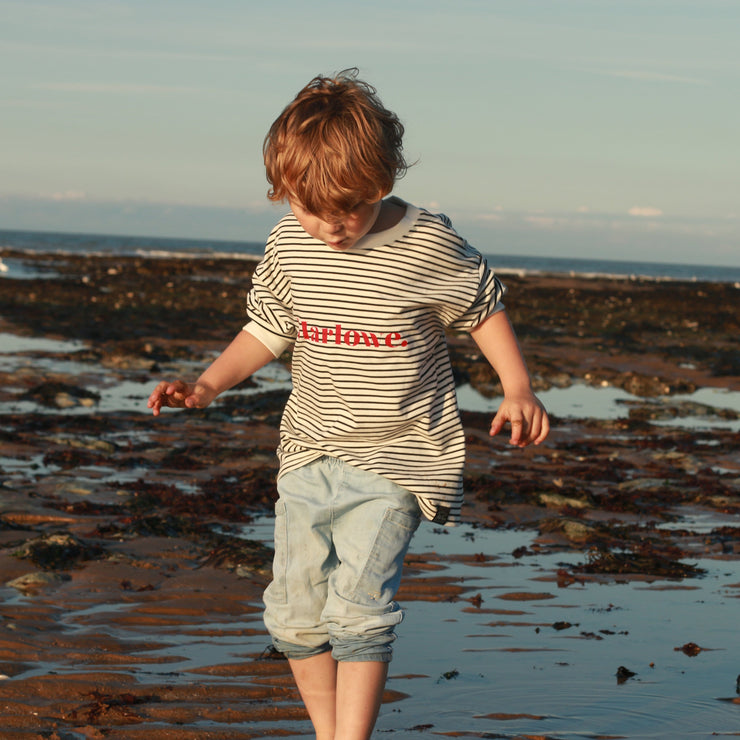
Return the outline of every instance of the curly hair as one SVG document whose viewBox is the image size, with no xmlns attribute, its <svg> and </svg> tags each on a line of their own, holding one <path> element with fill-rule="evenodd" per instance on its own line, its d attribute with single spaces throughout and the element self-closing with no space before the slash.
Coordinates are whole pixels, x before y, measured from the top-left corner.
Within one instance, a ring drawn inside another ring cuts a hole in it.
<svg viewBox="0 0 740 740">
<path fill-rule="evenodd" d="M 348 212 L 361 203 L 375 203 L 391 192 L 396 179 L 404 175 L 408 167 L 403 155 L 402 137 L 405 129 L 397 116 L 382 105 L 375 88 L 357 78 L 358 69 L 352 68 L 339 73 L 333 78 L 317 76 L 303 88 L 273 123 L 264 141 L 263 150 L 267 179 L 271 186 L 267 197 L 273 201 L 295 200 L 308 212 L 321 216 L 334 216 Z"/>
</svg>

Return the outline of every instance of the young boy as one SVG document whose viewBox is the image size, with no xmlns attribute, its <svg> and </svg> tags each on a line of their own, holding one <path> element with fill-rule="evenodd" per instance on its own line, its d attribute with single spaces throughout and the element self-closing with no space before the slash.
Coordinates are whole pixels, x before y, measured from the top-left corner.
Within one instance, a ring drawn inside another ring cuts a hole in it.
<svg viewBox="0 0 740 740">
<path fill-rule="evenodd" d="M 375 91 L 349 70 L 333 78 L 315 77 L 273 123 L 263 147 L 271 200 L 288 201 L 291 211 L 271 232 L 248 299 L 249 322 L 196 382 L 160 382 L 147 403 L 157 416 L 163 406 L 202 408 L 292 346 L 292 391 L 281 421 L 273 578 L 265 593 L 265 623 L 276 647 L 286 655 L 319 740 L 369 738 L 375 723 L 386 678 L 394 627 L 403 617 L 393 598 L 399 585 L 404 556 L 421 517 L 440 524 L 456 522 L 461 512 L 464 440 L 444 330 L 469 331 L 501 380 L 506 395 L 490 427 L 492 436 L 511 423 L 511 443 L 521 447 L 542 442 L 550 430 L 546 412 L 533 393 L 523 356 L 500 301 L 505 290 L 480 254 L 455 233 L 449 221 L 389 195 L 396 179 L 407 170 L 402 151 L 403 126 L 395 115 L 384 108 Z"/>
</svg>

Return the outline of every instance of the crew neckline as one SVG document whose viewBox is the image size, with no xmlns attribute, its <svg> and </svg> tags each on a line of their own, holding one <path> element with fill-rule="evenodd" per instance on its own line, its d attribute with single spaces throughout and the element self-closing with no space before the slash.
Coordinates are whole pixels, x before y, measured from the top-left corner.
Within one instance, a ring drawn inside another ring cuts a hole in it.
<svg viewBox="0 0 740 740">
<path fill-rule="evenodd" d="M 404 207 L 405 211 L 403 216 L 394 226 L 382 231 L 367 234 L 349 249 L 346 253 L 354 253 L 386 245 L 392 243 L 407 233 L 418 218 L 420 210 L 416 207 L 396 196 L 390 196 L 389 200 L 395 204 Z"/>
</svg>

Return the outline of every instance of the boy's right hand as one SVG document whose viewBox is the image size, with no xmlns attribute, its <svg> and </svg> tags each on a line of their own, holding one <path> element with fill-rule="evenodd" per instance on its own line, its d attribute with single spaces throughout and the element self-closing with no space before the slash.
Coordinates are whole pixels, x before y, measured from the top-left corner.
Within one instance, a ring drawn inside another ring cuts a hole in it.
<svg viewBox="0 0 740 740">
<path fill-rule="evenodd" d="M 204 408 L 210 404 L 217 394 L 213 389 L 202 383 L 186 383 L 180 379 L 173 382 L 163 381 L 158 384 L 148 399 L 147 405 L 152 411 L 155 416 L 159 415 L 162 407 L 181 408 Z"/>
</svg>

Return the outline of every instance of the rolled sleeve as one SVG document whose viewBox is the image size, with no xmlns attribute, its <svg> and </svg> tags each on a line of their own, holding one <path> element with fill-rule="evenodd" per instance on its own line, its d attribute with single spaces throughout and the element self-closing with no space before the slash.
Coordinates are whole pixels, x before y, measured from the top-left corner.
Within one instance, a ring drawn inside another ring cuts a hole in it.
<svg viewBox="0 0 740 740">
<path fill-rule="evenodd" d="M 248 332 L 268 348 L 273 355 L 277 358 L 292 345 L 293 341 L 284 337 L 270 332 L 255 321 L 249 321 L 242 329 Z"/>
<path fill-rule="evenodd" d="M 247 314 L 249 320 L 243 328 L 258 339 L 277 357 L 294 342 L 296 335 L 296 324 L 292 306 L 290 282 L 283 272 L 274 248 L 274 233 L 267 244 L 264 258 L 255 269 L 252 279 L 252 287 L 247 297 Z"/>
<path fill-rule="evenodd" d="M 448 322 L 447 327 L 454 331 L 470 331 L 479 325 L 490 316 L 504 309 L 502 298 L 506 292 L 506 288 L 481 255 L 477 255 L 478 263 L 475 268 L 469 271 L 467 278 L 469 285 L 471 299 L 468 307 Z"/>
</svg>

